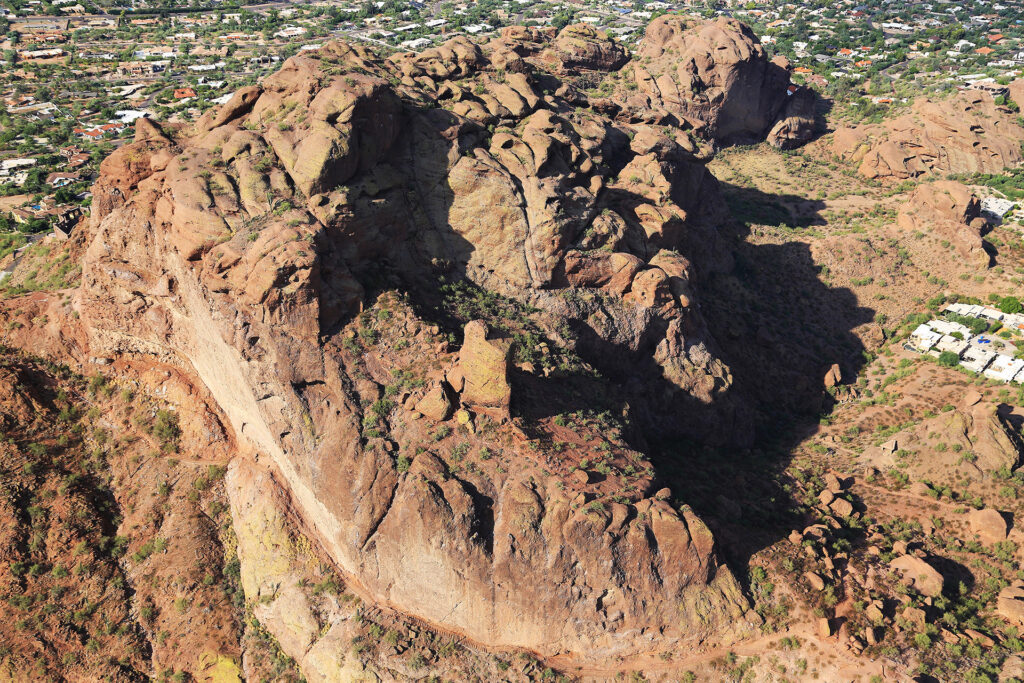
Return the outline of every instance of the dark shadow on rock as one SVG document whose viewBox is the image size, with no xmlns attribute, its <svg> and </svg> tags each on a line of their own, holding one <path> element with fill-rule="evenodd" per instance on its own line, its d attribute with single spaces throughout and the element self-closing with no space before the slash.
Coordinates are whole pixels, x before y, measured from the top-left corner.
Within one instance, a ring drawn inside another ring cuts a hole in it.
<svg viewBox="0 0 1024 683">
<path fill-rule="evenodd" d="M 975 577 L 971 570 L 963 564 L 949 558 L 931 554 L 926 560 L 943 576 L 943 593 L 948 596 L 956 596 L 959 591 L 959 587 L 962 583 L 968 592 L 975 586 Z"/>
<path fill-rule="evenodd" d="M 654 489 L 669 485 L 679 505 L 687 504 L 710 525 L 731 564 L 742 578 L 750 555 L 785 536 L 794 524 L 794 504 L 780 477 L 794 448 L 817 430 L 820 414 L 831 406 L 821 381 L 831 364 L 838 363 L 847 377 L 855 376 L 864 361 L 863 349 L 852 329 L 873 319 L 873 311 L 860 307 L 851 291 L 822 284 L 808 244 L 795 237 L 784 243 L 756 244 L 748 237 L 748 223 L 781 224 L 797 228 L 823 224 L 822 203 L 793 196 L 764 194 L 752 189 L 721 185 L 724 202 L 736 220 L 720 216 L 711 237 L 733 253 L 712 269 L 701 262 L 704 252 L 716 253 L 684 224 L 674 247 L 693 260 L 700 279 L 695 286 L 700 315 L 690 324 L 695 337 L 707 338 L 707 353 L 724 361 L 731 373 L 731 383 L 722 382 L 709 405 L 671 383 L 652 356 L 669 322 L 656 320 L 633 349 L 613 345 L 588 326 L 586 315 L 568 321 L 569 330 L 551 335 L 574 340 L 579 355 L 603 374 L 601 379 L 579 370 L 556 369 L 547 376 L 513 371 L 512 411 L 528 423 L 561 413 L 606 410 L 625 417 L 628 445 L 649 454 L 658 477 Z M 485 145 L 489 134 L 481 127 L 458 122 L 444 109 L 412 110 L 398 146 L 408 167 L 401 169 L 413 191 L 396 190 L 371 196 L 375 203 L 386 197 L 405 206 L 405 226 L 394 226 L 373 245 L 359 245 L 356 277 L 367 289 L 374 276 L 382 283 L 400 282 L 423 317 L 440 325 L 455 346 L 462 340 L 462 324 L 474 317 L 519 317 L 522 313 L 482 294 L 462 312 L 445 309 L 441 283 L 480 279 L 466 274 L 475 246 L 452 229 L 448 218 L 455 198 L 447 177 L 449 142 L 457 135 L 460 152 L 469 154 L 475 145 Z M 337 254 L 354 253 L 340 234 Z M 712 182 L 701 191 L 718 191 L 718 183 Z M 701 316 L 711 334 L 705 335 Z"/>
<path fill-rule="evenodd" d="M 753 188 L 739 186 L 721 181 L 721 189 L 724 200 L 736 221 L 744 225 L 786 226 L 792 228 L 801 228 L 826 225 L 828 221 L 819 213 L 826 207 L 823 201 L 787 194 L 768 194 Z"/>
<path fill-rule="evenodd" d="M 845 288 L 832 288 L 823 283 L 807 242 L 800 240 L 800 227 L 821 224 L 820 203 L 796 197 L 768 195 L 754 190 L 725 185 L 722 191 L 739 224 L 732 226 L 735 264 L 732 272 L 711 275 L 700 286 L 701 312 L 734 379 L 730 390 L 752 408 L 757 441 L 747 449 L 722 448 L 705 443 L 659 443 L 659 470 L 681 501 L 690 505 L 709 523 L 731 562 L 744 567 L 751 554 L 776 541 L 801 521 L 796 516 L 794 502 L 779 478 L 797 445 L 818 431 L 820 416 L 831 409 L 832 401 L 822 382 L 831 364 L 838 363 L 845 378 L 855 377 L 865 362 L 864 346 L 852 330 L 873 319 L 874 311 L 859 305 L 853 292 Z M 762 216 L 767 211 L 784 220 L 777 221 L 795 227 L 791 242 L 755 244 L 747 226 L 753 216 Z M 732 505 L 722 505 L 720 495 L 739 505 L 739 517 Z"/>
<path fill-rule="evenodd" d="M 813 94 L 814 104 L 814 127 L 812 135 L 804 144 L 809 144 L 834 130 L 829 128 L 828 121 L 828 117 L 834 107 L 834 103 L 829 99 L 822 96 L 817 90 L 810 88 Z"/>
</svg>

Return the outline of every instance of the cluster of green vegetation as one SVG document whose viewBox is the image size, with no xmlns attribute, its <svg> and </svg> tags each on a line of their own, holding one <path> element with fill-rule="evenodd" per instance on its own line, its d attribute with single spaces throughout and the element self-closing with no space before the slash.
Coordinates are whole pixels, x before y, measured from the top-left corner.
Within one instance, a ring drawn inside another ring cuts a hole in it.
<svg viewBox="0 0 1024 683">
<path fill-rule="evenodd" d="M 442 280 L 439 290 L 441 297 L 439 304 L 433 312 L 435 317 L 440 318 L 451 331 L 448 339 L 454 346 L 462 343 L 461 335 L 455 331 L 471 320 L 479 319 L 485 321 L 491 330 L 510 337 L 513 343 L 512 352 L 515 361 L 519 363 L 529 362 L 539 368 L 557 372 L 563 375 L 571 374 L 594 375 L 594 371 L 573 352 L 550 339 L 533 317 L 539 310 L 529 305 L 480 287 L 465 279 Z M 558 334 L 565 339 L 572 339 L 573 333 L 564 323 L 558 330 Z M 575 290 L 566 290 L 566 296 L 580 296 Z"/>
<path fill-rule="evenodd" d="M 21 234 L 0 234 L 0 260 L 1 260 L 13 253 L 13 252 L 26 244 L 27 238 Z"/>
<path fill-rule="evenodd" d="M 950 175 L 951 179 L 958 180 L 966 184 L 987 186 L 997 190 L 1008 198 L 1014 200 L 1024 199 L 1024 168 L 1011 168 L 997 174 L 968 174 Z"/>
<path fill-rule="evenodd" d="M 17 271 L 0 283 L 0 295 L 17 296 L 36 291 L 50 291 L 70 288 L 79 281 L 81 274 L 81 266 L 72 260 L 69 252 L 66 248 L 56 255 L 51 255 L 53 249 L 51 245 L 39 243 L 25 249 Z M 17 238 L 12 236 L 10 244 L 17 244 Z"/>
</svg>

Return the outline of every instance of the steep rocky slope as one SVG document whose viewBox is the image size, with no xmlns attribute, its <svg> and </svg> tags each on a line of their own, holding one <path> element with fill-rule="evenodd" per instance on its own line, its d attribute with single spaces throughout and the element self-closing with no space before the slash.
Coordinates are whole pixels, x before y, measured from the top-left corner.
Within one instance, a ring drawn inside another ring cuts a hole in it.
<svg viewBox="0 0 1024 683">
<path fill-rule="evenodd" d="M 0 506 L 5 522 L 0 540 L 0 589 L 5 617 L 0 622 L 0 679 L 7 681 L 70 680 L 142 681 L 154 675 L 190 675 L 197 680 L 239 680 L 242 593 L 232 583 L 222 544 L 231 527 L 221 480 L 230 446 L 215 416 L 204 415 L 203 400 L 171 371 L 151 365 L 147 372 L 116 387 L 99 374 L 87 379 L 62 366 L 0 348 Z M 161 385 L 163 397 L 157 401 L 138 391 L 140 387 Z M 168 398 L 185 403 L 180 412 L 169 409 Z"/>
<path fill-rule="evenodd" d="M 306 531 L 317 539 L 357 593 L 483 643 L 596 662 L 735 636 L 751 629 L 745 601 L 701 520 L 654 486 L 655 474 L 610 411 L 592 421 L 576 409 L 605 403 L 664 432 L 746 439 L 743 408 L 729 393 L 731 378 L 697 309 L 700 273 L 729 267 L 730 255 L 715 227 L 725 218 L 704 144 L 687 132 L 610 119 L 550 72 L 511 69 L 514 50 L 485 49 L 460 38 L 432 51 L 383 59 L 364 49 L 337 43 L 287 61 L 279 72 L 202 119 L 192 130 L 169 131 L 141 121 L 136 141 L 104 160 L 76 304 L 92 356 L 159 360 L 186 371 L 207 387 L 242 445 L 252 451 Z M 621 61 L 612 48 L 595 47 L 587 28 L 569 27 L 538 52 L 540 62 L 598 67 Z M 487 303 L 479 315 L 440 316 L 438 280 Z M 244 510 L 247 476 L 231 489 L 235 510 Z M 595 368 L 623 381 L 617 386 L 595 374 Z"/>
</svg>

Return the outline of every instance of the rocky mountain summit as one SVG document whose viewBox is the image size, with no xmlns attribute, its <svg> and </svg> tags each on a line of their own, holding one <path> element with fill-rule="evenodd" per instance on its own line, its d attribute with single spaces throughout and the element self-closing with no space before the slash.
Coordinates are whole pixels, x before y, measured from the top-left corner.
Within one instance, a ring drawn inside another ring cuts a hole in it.
<svg viewBox="0 0 1024 683">
<path fill-rule="evenodd" d="M 622 72 L 627 94 L 625 109 L 662 111 L 679 119 L 699 133 L 723 144 L 750 143 L 766 139 L 777 147 L 788 149 L 804 143 L 813 135 L 815 122 L 813 90 L 791 86 L 788 62 L 783 58 L 768 60 L 763 47 L 747 26 L 733 19 L 721 18 L 714 22 L 700 23 L 673 15 L 666 15 L 652 21 L 638 50 L 636 59 Z"/>
<path fill-rule="evenodd" d="M 698 309 L 700 278 L 731 266 L 731 253 L 717 229 L 727 219 L 715 180 L 705 168 L 716 136 L 727 142 L 771 128 L 789 79 L 780 65 L 769 65 L 749 30 L 734 22 L 695 28 L 698 46 L 727 41 L 737 52 L 696 60 L 685 89 L 652 105 L 619 107 L 582 89 L 588 78 L 599 83 L 629 58 L 620 46 L 588 26 L 570 26 L 558 33 L 514 27 L 485 47 L 459 37 L 434 50 L 383 58 L 366 48 L 334 42 L 286 61 L 280 71 L 184 129 L 170 129 L 141 119 L 135 140 L 104 160 L 82 264 L 84 280 L 75 300 L 90 357 L 161 361 L 195 377 L 254 464 L 229 480 L 233 509 L 243 516 L 267 493 L 317 541 L 357 594 L 488 646 L 525 649 L 574 661 L 599 662 L 747 633 L 756 621 L 702 521 L 654 485 L 657 475 L 613 411 L 565 425 L 565 409 L 605 396 L 636 420 L 670 434 L 749 441 L 742 401 L 730 395 L 731 375 Z M 290 593 L 273 594 L 260 617 L 312 678 L 325 678 L 310 648 L 324 634 L 285 638 L 295 619 Z M 266 548 L 240 543 L 239 554 L 249 587 L 264 583 Z M 441 292 L 463 296 L 466 315 L 439 316 Z M 661 22 L 648 33 L 668 48 Z M 752 112 L 739 104 L 756 95 Z"/>
</svg>

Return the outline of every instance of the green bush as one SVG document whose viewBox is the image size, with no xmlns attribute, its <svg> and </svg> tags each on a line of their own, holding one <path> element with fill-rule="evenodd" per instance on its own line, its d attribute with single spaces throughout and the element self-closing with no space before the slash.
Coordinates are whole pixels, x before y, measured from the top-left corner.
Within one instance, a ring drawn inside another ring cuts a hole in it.
<svg viewBox="0 0 1024 683">
<path fill-rule="evenodd" d="M 1018 313 L 1024 310 L 1024 306 L 1018 298 L 1011 296 L 1006 296 L 1001 299 L 998 304 L 998 307 L 1000 311 L 1007 314 Z"/>
</svg>

